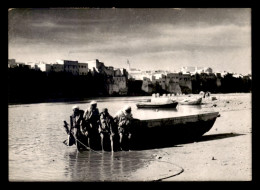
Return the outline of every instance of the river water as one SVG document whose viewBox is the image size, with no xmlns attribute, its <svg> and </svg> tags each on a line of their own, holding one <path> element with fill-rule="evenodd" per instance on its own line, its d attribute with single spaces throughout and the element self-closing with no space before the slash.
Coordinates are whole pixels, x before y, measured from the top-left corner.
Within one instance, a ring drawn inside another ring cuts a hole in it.
<svg viewBox="0 0 260 190">
<path fill-rule="evenodd" d="M 12 181 L 119 181 L 127 180 L 127 177 L 133 176 L 135 172 L 144 167 L 149 163 L 154 160 L 154 155 L 157 150 L 151 150 L 124 152 L 126 151 L 110 153 L 112 152 L 97 153 L 87 151 L 82 153 L 78 153 L 75 146 L 67 147 L 62 142 L 66 139 L 67 135 L 63 127 L 63 120 L 69 121 L 69 116 L 72 112 L 72 106 L 77 104 L 80 108 L 84 110 L 88 107 L 91 100 L 97 100 L 99 110 L 106 107 L 112 116 L 126 104 L 131 105 L 133 117 L 141 119 L 171 117 L 173 116 L 193 114 L 204 111 L 200 106 L 184 106 L 178 105 L 176 109 L 169 109 L 159 110 L 153 109 L 149 110 L 137 109 L 135 105 L 138 102 L 147 101 L 148 97 L 116 97 L 114 98 L 103 98 L 87 99 L 83 101 L 77 102 L 42 103 L 32 104 L 9 105 L 8 110 L 8 124 L 9 170 L 9 180 Z M 174 169 L 178 172 L 177 168 Z"/>
</svg>

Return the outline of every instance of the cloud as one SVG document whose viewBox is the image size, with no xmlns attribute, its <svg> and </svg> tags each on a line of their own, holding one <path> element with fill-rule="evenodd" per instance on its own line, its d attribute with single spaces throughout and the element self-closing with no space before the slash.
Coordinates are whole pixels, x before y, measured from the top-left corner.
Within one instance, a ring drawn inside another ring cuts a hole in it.
<svg viewBox="0 0 260 190">
<path fill-rule="evenodd" d="M 172 62 L 186 64 L 193 62 L 203 64 L 212 64 L 217 61 L 211 58 L 222 60 L 221 63 L 225 65 L 225 59 L 233 62 L 231 58 L 245 51 L 243 61 L 248 60 L 245 64 L 249 64 L 251 43 L 250 9 L 183 9 L 179 10 L 169 9 L 93 9 L 82 10 L 36 9 L 25 10 L 17 11 L 9 16 L 9 30 L 8 34 L 9 42 L 9 50 L 12 56 L 21 58 L 25 55 L 30 58 L 45 59 L 51 61 L 56 57 L 61 58 L 69 58 L 87 60 L 90 58 L 105 58 L 104 62 L 112 63 L 127 57 L 140 62 L 144 69 L 147 62 L 156 63 L 160 61 L 166 65 Z M 236 62 L 241 62 L 235 58 Z"/>
<path fill-rule="evenodd" d="M 180 43 L 191 44 L 200 44 L 201 46 L 211 44 L 222 44 L 228 46 L 231 42 L 231 45 L 248 45 L 250 40 L 243 37 L 247 37 L 251 35 L 251 26 L 239 26 L 231 24 L 232 25 L 199 25 L 195 27 L 187 26 L 179 26 L 167 24 L 161 25 L 151 25 L 151 30 L 162 36 L 167 39 L 172 38 L 177 39 Z"/>
<path fill-rule="evenodd" d="M 232 49 L 237 49 L 246 47 L 250 49 L 250 27 L 228 26 L 220 26 L 191 28 L 191 27 L 180 28 L 169 25 L 159 25 L 148 27 L 146 34 L 147 35 L 139 36 L 134 33 L 123 34 L 119 35 L 109 34 L 98 36 L 93 35 L 90 39 L 97 38 L 100 40 L 87 43 L 87 37 L 81 41 L 86 43 L 81 43 L 79 47 L 74 49 L 72 53 L 97 52 L 107 53 L 118 55 L 123 54 L 121 55 L 133 56 L 139 54 L 148 53 L 165 52 L 185 51 L 189 52 L 200 51 L 207 53 L 208 52 L 224 51 Z M 82 39 L 79 36 L 78 40 Z"/>
</svg>

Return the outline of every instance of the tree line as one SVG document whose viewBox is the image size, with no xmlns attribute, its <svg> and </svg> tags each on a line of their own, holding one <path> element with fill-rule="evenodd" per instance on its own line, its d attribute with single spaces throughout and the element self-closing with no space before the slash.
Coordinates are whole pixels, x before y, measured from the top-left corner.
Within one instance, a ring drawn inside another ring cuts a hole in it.
<svg viewBox="0 0 260 190">
<path fill-rule="evenodd" d="M 108 89 L 107 77 L 101 74 L 97 73 L 94 75 L 90 72 L 86 75 L 81 75 L 75 76 L 70 73 L 66 72 L 49 72 L 48 74 L 39 70 L 35 70 L 24 67 L 17 67 L 13 68 L 8 68 L 8 103 L 27 103 L 46 102 L 81 100 L 88 97 L 105 96 L 109 96 Z M 142 81 L 127 80 L 128 92 L 128 96 L 146 95 L 146 93 L 141 90 Z M 113 96 L 117 96 L 117 94 L 113 94 Z"/>
<path fill-rule="evenodd" d="M 51 101 L 50 102 L 69 100 L 80 100 L 88 97 L 103 96 L 110 96 L 108 93 L 108 85 L 106 76 L 99 74 L 92 75 L 90 72 L 86 75 L 81 75 L 75 76 L 70 73 L 64 72 L 51 72 L 47 74 L 39 70 L 35 70 L 24 67 L 18 67 L 14 68 L 8 68 L 8 103 L 30 103 Z M 251 91 L 251 80 L 247 80 L 242 78 L 234 78 L 230 73 L 223 78 L 221 78 L 221 86 L 218 87 L 215 80 L 207 80 L 203 79 L 198 75 L 195 76 L 195 80 L 192 80 L 192 93 L 198 93 L 201 91 L 209 91 L 213 93 L 249 92 Z M 128 91 L 127 96 L 132 96 L 151 95 L 141 90 L 142 84 L 141 80 L 128 79 L 127 82 Z M 153 90 L 155 90 L 159 93 L 166 93 L 159 85 L 155 85 Z M 113 94 L 113 96 L 117 96 L 117 94 Z"/>
<path fill-rule="evenodd" d="M 94 76 L 90 73 L 86 75 L 73 76 L 71 73 L 63 72 L 51 72 L 47 74 L 44 72 L 37 70 L 29 69 L 27 68 L 18 67 L 14 68 L 8 68 L 8 99 L 10 103 L 19 103 L 36 102 L 55 101 L 61 99 L 81 99 L 85 97 L 98 96 L 106 95 L 106 90 L 104 80 L 104 76 L 98 74 Z"/>
<path fill-rule="evenodd" d="M 201 76 L 202 75 L 196 74 L 195 76 L 192 80 L 192 93 L 198 93 L 201 91 L 208 91 L 212 93 L 230 93 L 247 92 L 251 92 L 252 90 L 252 80 L 247 77 L 237 77 L 239 78 L 234 77 L 232 73 L 228 73 L 223 77 L 210 79 L 206 79 Z"/>
</svg>

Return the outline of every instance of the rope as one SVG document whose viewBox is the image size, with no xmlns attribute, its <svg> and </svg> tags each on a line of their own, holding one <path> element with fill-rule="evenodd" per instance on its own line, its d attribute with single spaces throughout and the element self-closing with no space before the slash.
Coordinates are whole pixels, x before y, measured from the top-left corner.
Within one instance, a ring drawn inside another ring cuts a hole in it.
<svg viewBox="0 0 260 190">
<path fill-rule="evenodd" d="M 166 177 L 160 178 L 153 180 L 151 181 L 158 182 L 156 181 L 161 181 L 168 178 L 174 177 L 178 175 L 179 175 L 184 172 L 184 168 L 183 168 L 180 166 L 176 164 L 166 161 L 158 161 L 161 162 L 169 163 L 173 165 L 174 165 L 180 169 L 180 171 L 179 172 L 172 175 Z M 99 154 L 103 154 L 92 149 L 86 145 L 76 138 L 76 137 L 71 131 L 70 133 L 75 139 L 75 140 L 81 144 L 86 148 L 87 148 L 87 149 Z M 156 161 L 152 159 L 151 161 Z M 166 153 L 169 155 L 167 152 Z M 146 160 L 148 159 L 143 159 Z"/>
<path fill-rule="evenodd" d="M 164 161 L 160 161 L 163 162 L 169 163 L 173 165 L 174 165 L 180 169 L 180 172 L 177 173 L 170 176 L 165 177 L 157 179 L 158 180 L 153 180 L 154 182 L 161 181 L 168 178 L 174 177 L 178 175 L 179 175 L 184 172 L 184 168 L 183 168 L 180 166 L 176 164 L 174 164 L 170 162 Z"/>
<path fill-rule="evenodd" d="M 96 153 L 101 154 L 101 153 L 94 150 L 87 146 L 76 138 L 72 133 L 73 136 L 76 140 L 77 141 L 80 143 L 86 148 Z"/>
<path fill-rule="evenodd" d="M 170 162 L 164 161 L 160 161 L 163 162 L 169 163 L 173 165 L 174 165 L 180 169 L 180 172 L 177 173 L 173 175 L 162 178 L 156 179 L 158 180 L 152 180 L 156 182 L 157 181 L 161 181 L 161 180 L 173 177 L 179 175 L 184 172 L 184 168 L 183 168 L 180 166 L 176 164 L 174 164 Z M 76 138 L 74 135 L 74 134 L 71 133 L 76 140 L 88 149 L 99 154 L 101 154 L 101 153 L 94 150 L 87 146 Z"/>
<path fill-rule="evenodd" d="M 72 134 L 72 135 L 75 139 L 77 141 L 81 144 L 86 148 L 89 150 L 90 150 L 96 153 L 101 154 L 101 153 L 94 150 L 89 147 L 77 139 L 71 131 L 70 134 Z"/>
<path fill-rule="evenodd" d="M 151 159 L 142 159 L 138 158 L 138 160 L 142 160 L 151 161 L 163 162 L 168 163 L 175 166 L 176 167 L 180 169 L 180 170 L 179 172 L 169 176 L 163 177 L 156 179 L 150 181 L 155 182 L 161 181 L 165 179 L 171 178 L 179 175 L 184 172 L 184 168 L 179 165 L 176 164 L 168 161 L 157 160 Z M 167 154 L 169 155 L 168 152 Z"/>
<path fill-rule="evenodd" d="M 64 122 L 64 126 L 66 130 L 67 134 L 71 134 L 74 138 L 74 139 L 80 143 L 86 148 L 89 150 L 90 150 L 99 154 L 102 154 L 94 150 L 87 146 L 76 138 L 76 136 L 73 136 L 75 135 L 71 132 L 70 128 L 69 130 L 67 126 L 69 125 L 65 120 Z"/>
</svg>

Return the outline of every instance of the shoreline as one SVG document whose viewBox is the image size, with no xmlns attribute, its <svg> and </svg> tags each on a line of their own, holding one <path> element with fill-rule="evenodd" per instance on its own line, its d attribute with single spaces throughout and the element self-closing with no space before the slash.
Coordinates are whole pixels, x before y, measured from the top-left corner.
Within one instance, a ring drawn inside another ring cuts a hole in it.
<svg viewBox="0 0 260 190">
<path fill-rule="evenodd" d="M 60 107 L 58 106 L 57 110 L 64 110 L 55 117 L 48 111 L 50 107 L 45 105 L 41 117 L 39 117 L 41 121 L 55 121 L 47 123 L 50 128 L 46 128 L 47 124 L 39 125 L 37 139 L 39 140 L 32 148 L 36 149 L 37 156 L 41 157 L 44 164 L 39 172 L 32 167 L 30 172 L 37 172 L 30 179 L 44 179 L 42 176 L 46 170 L 54 172 L 48 175 L 51 179 L 75 181 L 81 180 L 85 181 L 92 180 L 106 180 L 118 181 L 121 179 L 124 181 L 220 181 L 248 181 L 252 180 L 252 125 L 251 120 L 252 106 L 251 102 L 252 94 L 240 93 L 226 95 L 220 94 L 213 94 L 217 99 L 212 101 L 211 97 L 205 98 L 205 102 L 200 106 L 201 111 L 218 111 L 221 116 L 217 118 L 212 128 L 194 143 L 181 143 L 167 147 L 149 149 L 140 151 L 124 152 L 115 152 L 112 157 L 110 153 L 100 155 L 88 153 L 77 155 L 73 146 L 70 149 L 74 151 L 65 150 L 62 143 L 63 137 L 58 130 L 57 135 L 51 137 L 48 141 L 59 142 L 50 156 L 49 151 L 45 153 L 46 144 L 42 147 L 37 143 L 46 136 L 40 134 L 49 134 L 49 129 L 58 125 L 64 116 L 66 117 L 70 110 L 70 105 L 64 104 Z M 18 172 L 18 177 L 24 179 L 23 166 L 27 167 L 27 161 L 24 166 L 22 160 L 20 159 L 12 163 L 14 168 L 19 166 L 21 174 L 16 168 L 14 171 Z M 18 128 L 12 127 L 10 129 L 11 134 L 21 136 L 16 132 L 20 125 L 26 124 L 31 121 L 15 118 L 19 123 Z M 108 105 L 116 103 L 121 104 L 130 98 L 105 99 L 105 101 Z M 60 165 L 70 166 L 70 176 L 64 176 L 64 168 L 59 168 Z M 93 176 L 89 178 L 85 178 L 85 171 L 97 172 L 98 176 Z M 24 147 L 19 145 L 12 147 L 12 151 L 23 149 L 35 142 L 34 141 Z M 94 165 L 86 165 L 86 159 L 94 160 Z M 40 112 L 31 114 L 38 124 L 37 119 Z M 20 106 L 23 107 L 29 107 L 25 109 L 25 113 L 31 113 L 30 106 Z M 137 97 L 130 99 L 132 103 L 142 98 Z M 95 166 L 96 160 L 103 164 Z M 56 113 L 54 109 L 50 109 L 51 113 Z M 40 109 L 42 105 L 34 105 Z M 21 113 L 20 107 L 16 112 Z M 63 154 L 60 154 L 59 150 L 63 150 Z M 53 164 L 48 168 L 49 162 Z M 37 163 L 33 156 L 32 160 Z M 20 162 L 21 165 L 14 165 Z M 67 159 L 64 160 L 64 154 Z M 16 154 L 12 156 L 20 156 Z M 60 156 L 61 160 L 57 160 Z M 9 109 L 12 110 L 12 105 Z M 28 127 L 35 125 L 28 125 Z"/>
<path fill-rule="evenodd" d="M 117 96 L 93 96 L 81 98 L 51 98 L 43 100 L 29 101 L 9 101 L 8 99 L 8 105 L 16 105 L 31 104 L 47 103 L 51 103 L 70 102 L 83 101 L 87 100 L 101 98 L 120 98 L 143 97 L 153 97 L 150 95 L 119 95 Z M 252 92 L 239 92 L 237 93 L 215 93 L 210 95 L 210 97 L 203 98 L 203 100 L 204 100 L 211 98 L 213 96 L 217 96 L 222 94 L 226 96 L 227 95 L 234 95 L 251 94 L 252 96 Z M 199 94 L 186 94 L 182 95 L 177 95 L 173 97 L 179 98 L 182 98 L 192 96 L 202 96 Z M 209 103 L 208 101 L 207 103 Z"/>
<path fill-rule="evenodd" d="M 252 123 L 251 118 L 252 112 L 251 101 L 249 95 L 245 95 L 237 97 L 230 95 L 232 96 L 217 97 L 217 101 L 210 102 L 204 106 L 204 109 L 213 109 L 220 112 L 221 116 L 216 121 L 212 129 L 203 135 L 197 142 L 185 144 L 179 144 L 176 146 L 168 148 L 157 150 L 156 156 L 162 158 L 159 160 L 170 162 L 180 166 L 185 170 L 179 175 L 161 180 L 164 181 L 252 181 Z M 216 104 L 216 107 L 212 107 L 212 104 Z"/>
<path fill-rule="evenodd" d="M 248 118 L 250 115 L 247 110 L 236 110 L 238 111 L 226 112 L 223 114 L 222 118 L 218 120 L 211 130 L 201 137 L 198 141 L 191 143 L 180 144 L 170 147 L 150 150 L 146 152 L 152 156 L 155 160 L 149 165 L 139 169 L 130 176 L 129 181 L 135 181 L 138 179 L 142 181 L 158 181 L 163 182 L 186 181 L 252 181 L 252 132 L 249 124 L 245 124 L 246 119 L 242 122 L 238 121 L 234 124 L 230 121 L 226 122 L 228 118 L 233 119 L 242 114 Z M 239 126 L 236 128 L 232 126 L 234 126 Z M 225 125 L 222 123 L 228 123 Z"/>
</svg>

